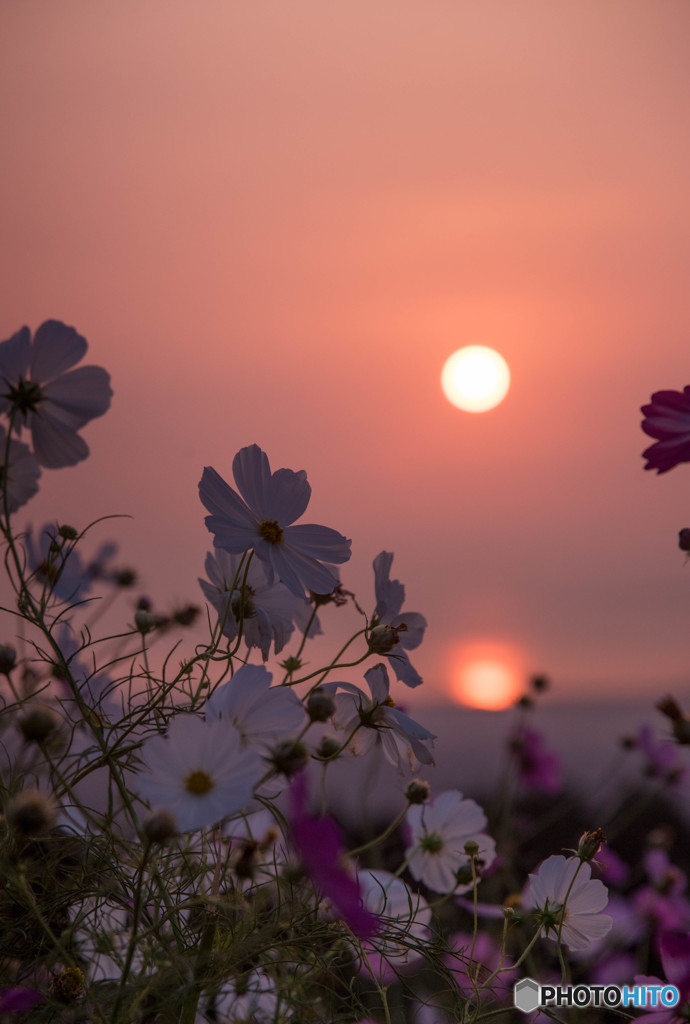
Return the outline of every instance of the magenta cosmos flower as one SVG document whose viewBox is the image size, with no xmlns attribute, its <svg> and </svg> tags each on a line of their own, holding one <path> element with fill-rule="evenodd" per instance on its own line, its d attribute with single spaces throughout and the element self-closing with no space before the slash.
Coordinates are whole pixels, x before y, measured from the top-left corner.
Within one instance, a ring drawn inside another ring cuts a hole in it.
<svg viewBox="0 0 690 1024">
<path fill-rule="evenodd" d="M 365 905 L 358 881 L 343 868 L 344 849 L 339 829 L 332 819 L 312 816 L 308 810 L 308 796 L 305 772 L 300 772 L 293 781 L 291 787 L 291 810 L 290 821 L 294 843 L 305 871 L 311 880 L 355 935 L 363 939 L 371 938 L 379 930 L 379 920 Z"/>
<path fill-rule="evenodd" d="M 109 407 L 112 395 L 109 374 L 100 367 L 88 366 L 71 369 L 85 356 L 88 345 L 75 329 L 55 320 L 48 320 L 40 326 L 32 339 L 28 328 L 24 327 L 12 337 L 0 344 L 0 412 L 15 414 L 14 425 L 19 432 L 23 426 L 31 431 L 34 452 L 39 464 L 49 468 L 58 468 L 77 464 L 89 455 L 89 447 L 77 433 L 89 420 L 104 414 Z"/>
<path fill-rule="evenodd" d="M 239 496 L 212 467 L 205 467 L 199 487 L 201 501 L 211 514 L 204 519 L 209 530 L 214 536 L 214 546 L 235 554 L 252 550 L 267 565 L 271 579 L 274 573 L 296 597 L 303 598 L 306 589 L 318 594 L 330 594 L 340 582 L 323 562 L 341 564 L 350 558 L 351 541 L 331 528 L 313 524 L 293 525 L 305 512 L 312 493 L 305 472 L 281 469 L 272 473 L 266 454 L 255 444 L 239 450 L 233 461 L 233 474 Z"/>
<path fill-rule="evenodd" d="M 690 461 L 690 386 L 686 386 L 682 392 L 667 390 L 655 392 L 651 397 L 650 404 L 643 406 L 641 410 L 645 418 L 642 422 L 642 430 L 657 441 L 643 452 L 643 457 L 648 460 L 644 468 L 655 470 L 659 473 L 666 472 L 680 463 Z"/>
</svg>

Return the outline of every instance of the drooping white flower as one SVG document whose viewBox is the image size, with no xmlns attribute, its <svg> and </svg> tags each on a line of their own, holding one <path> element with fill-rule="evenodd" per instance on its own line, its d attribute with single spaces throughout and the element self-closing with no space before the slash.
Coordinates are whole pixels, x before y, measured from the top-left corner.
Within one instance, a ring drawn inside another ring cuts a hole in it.
<svg viewBox="0 0 690 1024">
<path fill-rule="evenodd" d="M 241 556 L 217 548 L 215 554 L 208 553 L 205 562 L 208 580 L 198 579 L 206 598 L 213 606 L 219 617 L 224 618 L 223 634 L 232 641 L 237 636 L 241 614 L 243 623 L 243 637 L 247 646 L 260 648 L 264 661 L 268 658 L 272 642 L 277 655 L 282 650 L 294 630 L 292 619 L 297 602 L 307 605 L 306 599 L 294 597 L 281 582 L 270 582 L 264 563 L 253 559 L 249 565 L 244 583 L 244 571 L 240 572 Z"/>
<path fill-rule="evenodd" d="M 543 935 L 558 939 L 572 950 L 586 949 L 592 942 L 602 939 L 611 929 L 614 920 L 601 912 L 608 903 L 608 891 L 601 880 L 591 880 L 591 865 L 577 857 L 567 858 L 561 855 L 555 855 L 546 859 L 540 866 L 536 874 L 531 874 L 524 905 L 537 909 L 543 928 Z"/>
<path fill-rule="evenodd" d="M 271 1024 L 275 1020 L 278 1006 L 278 995 L 275 984 L 265 972 L 259 969 L 251 972 L 243 978 L 241 986 L 230 980 L 225 983 L 212 1003 L 212 1009 L 202 1018 L 217 1024 L 240 1024 L 244 1022 L 255 1024 Z"/>
<path fill-rule="evenodd" d="M 289 687 L 271 686 L 272 674 L 263 666 L 246 664 L 240 667 L 230 680 L 220 686 L 207 701 L 205 709 L 208 722 L 221 721 L 232 725 L 240 735 L 243 745 L 252 744 L 268 748 L 278 740 L 296 734 L 308 721 L 301 701 Z"/>
<path fill-rule="evenodd" d="M 15 413 L 14 425 L 18 431 L 25 427 L 31 431 L 34 452 L 39 463 L 49 469 L 74 465 L 88 456 L 89 448 L 78 432 L 89 420 L 104 414 L 109 407 L 112 395 L 109 374 L 100 367 L 89 366 L 72 369 L 85 355 L 88 345 L 75 329 L 55 320 L 48 320 L 39 327 L 32 341 L 29 329 L 25 327 L 0 345 L 0 413 Z"/>
<path fill-rule="evenodd" d="M 349 559 L 351 542 L 332 528 L 311 524 L 293 525 L 306 510 L 312 492 L 304 470 L 297 472 L 286 469 L 271 472 L 267 456 L 256 444 L 240 449 L 233 461 L 233 475 L 240 494 L 233 490 L 213 468 L 205 467 L 199 487 L 201 501 L 211 514 L 205 520 L 207 527 L 214 535 L 214 545 L 232 553 L 239 553 L 253 549 L 256 556 L 266 564 L 271 575 L 275 574 L 296 597 L 305 597 L 305 588 L 319 594 L 330 594 L 339 583 L 324 563 L 341 564 Z"/>
<path fill-rule="evenodd" d="M 7 488 L 7 505 L 9 513 L 14 512 L 28 502 L 38 491 L 41 471 L 36 458 L 27 445 L 22 442 L 12 439 L 9 446 L 7 461 L 5 461 L 5 454 L 7 447 L 7 431 L 0 425 L 0 496 L 3 488 Z M 0 499 L 0 509 L 4 510 Z"/>
<path fill-rule="evenodd" d="M 379 622 L 378 631 L 384 631 L 391 646 L 389 651 L 383 649 L 379 652 L 388 658 L 397 678 L 409 687 L 416 687 L 423 682 L 422 678 L 410 662 L 407 651 L 415 649 L 422 641 L 427 624 L 425 617 L 417 612 L 402 613 L 402 608 L 405 598 L 405 589 L 399 580 L 390 580 L 390 572 L 394 554 L 383 551 L 374 560 L 376 606 L 375 615 Z"/>
<path fill-rule="evenodd" d="M 172 814 L 180 831 L 194 830 L 213 824 L 245 807 L 263 772 L 261 757 L 253 750 L 243 747 L 240 734 L 226 722 L 220 720 L 207 722 L 192 714 L 179 714 L 171 721 L 166 737 L 155 735 L 144 743 L 141 753 L 144 769 L 135 779 L 135 789 L 155 807 L 163 808 Z"/>
<path fill-rule="evenodd" d="M 334 721 L 336 728 L 348 735 L 357 729 L 349 748 L 357 755 L 363 755 L 370 751 L 376 744 L 380 744 L 387 759 L 397 768 L 407 767 L 412 772 L 418 771 L 420 764 L 434 765 L 433 757 L 427 744 L 433 745 L 436 736 L 396 708 L 389 692 L 389 677 L 385 666 L 381 663 L 374 666 L 365 673 L 370 695 L 353 684 L 345 682 L 336 682 L 325 684 L 322 689 L 335 694 L 336 710 Z"/>
<path fill-rule="evenodd" d="M 470 858 L 465 849 L 466 842 L 474 842 L 479 847 L 476 862 L 478 875 L 495 860 L 495 843 L 483 830 L 487 820 L 483 810 L 472 799 L 464 799 L 461 792 L 453 790 L 443 792 L 428 804 L 411 806 L 405 818 L 413 837 L 406 853 L 411 874 L 433 891 L 441 893 L 455 892 L 459 894 L 469 891 L 472 887 L 471 875 L 467 881 L 456 882 L 458 870 L 470 867 Z"/>
<path fill-rule="evenodd" d="M 390 968 L 403 966 L 421 956 L 420 947 L 430 937 L 428 928 L 432 914 L 427 902 L 421 895 L 411 892 L 402 880 L 385 870 L 364 870 L 358 874 L 364 906 L 380 920 L 380 931 L 372 942 L 367 957 L 370 966 L 385 981 Z"/>
</svg>

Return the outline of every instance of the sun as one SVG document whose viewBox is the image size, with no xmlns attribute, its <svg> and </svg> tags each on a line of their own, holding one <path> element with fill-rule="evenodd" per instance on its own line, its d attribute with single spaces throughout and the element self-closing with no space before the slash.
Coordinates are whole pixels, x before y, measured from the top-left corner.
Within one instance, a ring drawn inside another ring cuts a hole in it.
<svg viewBox="0 0 690 1024">
<path fill-rule="evenodd" d="M 520 652 L 510 645 L 499 643 L 477 643 L 449 653 L 450 661 L 449 694 L 453 700 L 467 706 L 489 710 L 497 710 L 510 707 L 522 693 L 524 686 L 523 659 Z"/>
<path fill-rule="evenodd" d="M 477 413 L 487 411 L 495 407 L 506 397 L 510 384 L 510 370 L 504 358 L 497 352 L 489 347 L 478 345 L 471 345 L 458 350 L 447 359 L 441 374 L 441 384 L 444 394 L 451 403 L 462 410 Z"/>
</svg>

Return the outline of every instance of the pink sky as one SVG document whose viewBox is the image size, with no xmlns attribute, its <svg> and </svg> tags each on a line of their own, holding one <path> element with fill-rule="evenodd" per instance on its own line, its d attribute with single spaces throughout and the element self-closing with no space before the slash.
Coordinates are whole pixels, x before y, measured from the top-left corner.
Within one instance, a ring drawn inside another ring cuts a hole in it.
<svg viewBox="0 0 690 1024">
<path fill-rule="evenodd" d="M 690 580 L 675 534 L 690 522 L 690 465 L 659 478 L 643 471 L 639 407 L 654 390 L 690 384 L 690 207 L 686 176 L 690 160 L 690 7 L 685 0 L 494 0 L 423 3 L 402 0 L 293 0 L 289 3 L 171 0 L 128 0 L 115 4 L 5 0 L 0 11 L 0 119 L 3 143 L 0 338 L 52 316 L 73 325 L 90 340 L 89 360 L 110 370 L 115 394 L 111 411 L 84 431 L 93 457 L 76 469 L 44 473 L 42 492 L 23 512 L 36 526 L 54 517 L 80 525 L 109 512 L 130 513 L 115 529 L 126 561 L 139 565 L 145 589 L 164 602 L 202 598 L 196 582 L 209 542 L 196 489 L 204 464 L 230 478 L 232 456 L 242 445 L 259 442 L 275 467 L 306 468 L 314 492 L 307 519 L 333 526 L 353 539 L 353 557 L 343 581 L 373 608 L 371 561 L 382 548 L 395 552 L 394 572 L 407 586 L 409 608 L 426 614 L 430 629 L 415 661 L 427 683 L 412 700 L 437 700 L 449 687 L 452 663 L 466 645 L 489 639 L 518 649 L 524 671 L 548 671 L 560 697 L 688 692 Z M 474 342 L 497 347 L 511 366 L 513 386 L 503 406 L 485 415 L 463 414 L 446 403 L 438 386 L 441 367 L 451 351 Z"/>
</svg>

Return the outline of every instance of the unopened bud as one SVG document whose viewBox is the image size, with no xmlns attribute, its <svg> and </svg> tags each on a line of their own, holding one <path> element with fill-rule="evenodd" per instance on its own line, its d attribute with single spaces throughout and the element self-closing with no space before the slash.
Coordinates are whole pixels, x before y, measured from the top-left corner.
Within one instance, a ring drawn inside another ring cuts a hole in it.
<svg viewBox="0 0 690 1024">
<path fill-rule="evenodd" d="M 599 851 L 602 844 L 606 842 L 606 838 L 602 829 L 598 828 L 593 831 L 585 831 L 580 838 L 576 855 L 581 861 L 591 861 Z"/>
<path fill-rule="evenodd" d="M 332 716 L 335 711 L 335 701 L 332 695 L 325 690 L 317 688 L 308 696 L 306 707 L 307 712 L 312 722 L 325 722 Z"/>
<path fill-rule="evenodd" d="M 67 525 L 61 525 L 58 530 L 58 534 L 61 538 L 72 542 L 78 538 L 78 531 L 74 527 Z"/>
<path fill-rule="evenodd" d="M 681 551 L 688 553 L 690 553 L 690 528 L 682 528 L 679 532 L 678 541 L 678 545 Z"/>
<path fill-rule="evenodd" d="M 306 747 L 299 741 L 286 740 L 281 742 L 273 749 L 270 759 L 277 770 L 289 778 L 302 768 L 309 761 L 310 754 Z"/>
<path fill-rule="evenodd" d="M 0 647 L 0 674 L 8 676 L 11 671 L 16 667 L 17 657 L 15 649 L 11 646 L 2 644 Z"/>
<path fill-rule="evenodd" d="M 337 738 L 331 735 L 325 735 L 322 738 L 316 752 L 318 757 L 326 759 L 334 757 L 341 750 L 341 743 Z"/>
<path fill-rule="evenodd" d="M 476 857 L 479 852 L 479 846 L 476 841 L 469 840 L 464 843 L 464 850 L 467 855 L 471 857 Z"/>
<path fill-rule="evenodd" d="M 234 866 L 235 875 L 239 878 L 253 880 L 258 862 L 258 854 L 259 844 L 254 841 L 247 841 L 244 845 L 238 858 Z"/>
<path fill-rule="evenodd" d="M 26 741 L 39 743 L 44 741 L 60 727 L 60 717 L 52 708 L 44 704 L 36 704 L 25 709 L 18 718 L 17 723 L 19 729 Z"/>
<path fill-rule="evenodd" d="M 22 791 L 11 798 L 7 806 L 6 818 L 8 822 L 19 834 L 29 837 L 39 835 L 47 831 L 55 825 L 57 814 L 53 801 L 36 789 L 28 789 Z"/>
<path fill-rule="evenodd" d="M 532 689 L 537 693 L 542 693 L 547 691 L 550 687 L 550 679 L 544 674 L 536 674 L 531 677 L 530 681 Z"/>
<path fill-rule="evenodd" d="M 504 906 L 502 909 L 502 913 L 505 919 L 509 921 L 515 920 L 518 916 L 515 908 L 508 906 Z"/>
<path fill-rule="evenodd" d="M 174 612 L 173 617 L 175 622 L 179 625 L 186 627 L 192 625 L 196 619 L 200 610 L 196 605 L 188 604 Z"/>
<path fill-rule="evenodd" d="M 176 820 L 172 814 L 165 810 L 161 809 L 152 813 L 143 824 L 143 830 L 147 838 L 151 844 L 161 844 L 174 835 L 178 829 Z"/>
<path fill-rule="evenodd" d="M 135 611 L 134 620 L 136 629 L 143 635 L 149 633 L 154 627 L 156 623 L 155 617 L 150 612 L 142 610 Z"/>
<path fill-rule="evenodd" d="M 430 793 L 430 785 L 426 780 L 414 779 L 408 785 L 405 794 L 407 801 L 411 804 L 423 804 L 428 800 Z"/>
<path fill-rule="evenodd" d="M 684 745 L 690 745 L 690 720 L 684 715 L 675 699 L 669 695 L 657 703 L 657 709 L 663 713 L 672 723 L 672 730 L 674 737 L 679 744 Z"/>
<path fill-rule="evenodd" d="M 113 579 L 116 585 L 124 589 L 134 586 L 137 580 L 137 575 L 135 571 L 131 569 L 125 568 L 114 572 Z"/>
</svg>

